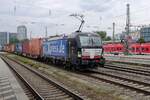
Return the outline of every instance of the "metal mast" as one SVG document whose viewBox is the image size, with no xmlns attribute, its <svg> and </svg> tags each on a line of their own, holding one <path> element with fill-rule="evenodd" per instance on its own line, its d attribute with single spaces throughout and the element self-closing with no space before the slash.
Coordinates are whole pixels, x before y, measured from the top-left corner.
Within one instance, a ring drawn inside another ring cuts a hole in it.
<svg viewBox="0 0 150 100">
<path fill-rule="evenodd" d="M 126 26 L 126 35 L 129 35 L 130 31 L 130 6 L 131 5 L 127 4 L 127 13 Z"/>
<path fill-rule="evenodd" d="M 129 51 L 129 41 L 130 27 L 130 6 L 131 5 L 127 4 L 127 12 L 126 25 L 125 29 L 126 31 L 124 42 L 125 50 L 125 54 L 128 55 L 129 53 L 128 49 Z"/>
<path fill-rule="evenodd" d="M 112 35 L 113 39 L 113 42 L 115 42 L 115 35 L 114 37 L 115 33 L 115 23 L 113 21 L 113 37 Z"/>
<path fill-rule="evenodd" d="M 45 28 L 45 37 L 47 37 L 47 25 Z"/>
</svg>

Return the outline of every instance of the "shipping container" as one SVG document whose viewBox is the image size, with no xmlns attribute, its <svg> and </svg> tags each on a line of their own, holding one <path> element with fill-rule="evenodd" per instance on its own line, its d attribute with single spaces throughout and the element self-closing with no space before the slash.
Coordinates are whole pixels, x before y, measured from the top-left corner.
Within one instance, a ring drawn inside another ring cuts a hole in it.
<svg viewBox="0 0 150 100">
<path fill-rule="evenodd" d="M 18 54 L 22 54 L 22 43 L 16 43 L 15 46 L 15 52 Z"/>
<path fill-rule="evenodd" d="M 42 39 L 40 38 L 36 38 L 32 39 L 28 42 L 30 42 L 30 56 L 38 58 L 36 57 L 40 57 L 40 56 L 42 52 L 42 47 L 41 49 L 42 45 Z"/>
<path fill-rule="evenodd" d="M 57 40 L 52 40 L 44 41 L 43 44 L 43 55 L 47 57 L 63 58 L 67 58 L 68 55 L 67 50 L 68 52 L 68 47 L 67 43 L 68 45 L 67 39 L 59 39 Z"/>
<path fill-rule="evenodd" d="M 4 46 L 4 51 L 12 53 L 15 51 L 15 45 L 13 44 L 7 44 L 5 45 Z"/>
<path fill-rule="evenodd" d="M 3 50 L 6 52 L 10 51 L 8 50 L 8 48 L 9 50 L 8 45 L 7 43 L 5 46 L 4 44 Z"/>
<path fill-rule="evenodd" d="M 10 52 L 13 53 L 15 52 L 15 44 L 10 44 L 9 46 L 10 48 Z"/>
<path fill-rule="evenodd" d="M 25 40 L 24 42 L 23 40 L 22 47 L 22 51 L 23 55 L 30 55 L 30 44 L 29 40 Z"/>
</svg>

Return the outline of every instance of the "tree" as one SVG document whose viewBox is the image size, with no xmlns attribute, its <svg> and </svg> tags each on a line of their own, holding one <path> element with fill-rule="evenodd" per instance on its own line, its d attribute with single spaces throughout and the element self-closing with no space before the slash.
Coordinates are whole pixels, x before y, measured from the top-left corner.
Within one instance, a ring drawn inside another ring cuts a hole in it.
<svg viewBox="0 0 150 100">
<path fill-rule="evenodd" d="M 105 40 L 106 41 L 110 41 L 111 39 L 110 35 L 109 37 L 108 35 Z"/>
<path fill-rule="evenodd" d="M 140 38 L 139 38 L 137 42 L 140 43 L 145 43 L 145 41 L 143 37 L 142 37 Z"/>
<path fill-rule="evenodd" d="M 96 33 L 100 35 L 101 39 L 104 41 L 110 41 L 111 39 L 111 37 L 106 35 L 108 34 L 104 31 L 96 31 Z"/>
<path fill-rule="evenodd" d="M 101 39 L 104 40 L 106 39 L 107 33 L 104 31 L 96 31 L 96 33 L 100 35 Z"/>
</svg>

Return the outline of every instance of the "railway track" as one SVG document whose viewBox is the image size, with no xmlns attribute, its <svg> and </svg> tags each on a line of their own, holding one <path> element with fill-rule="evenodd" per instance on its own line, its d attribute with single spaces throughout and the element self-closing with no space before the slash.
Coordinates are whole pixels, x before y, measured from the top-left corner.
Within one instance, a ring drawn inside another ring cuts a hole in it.
<svg viewBox="0 0 150 100">
<path fill-rule="evenodd" d="M 110 62 L 106 63 L 106 65 L 109 64 L 108 65 L 112 64 L 110 65 L 121 66 L 129 68 L 135 68 L 139 70 L 143 70 L 146 71 L 150 70 L 150 69 L 149 65 L 145 66 L 143 65 L 129 64 L 119 63 L 115 62 L 117 63 L 113 62 L 111 62 L 109 63 Z"/>
<path fill-rule="evenodd" d="M 133 73 L 146 76 L 150 76 L 150 71 L 142 69 L 133 68 L 129 67 L 124 67 L 116 65 L 108 64 L 106 64 L 104 68 L 115 70 L 122 71 L 130 73 Z"/>
<path fill-rule="evenodd" d="M 150 83 L 148 83 L 141 81 L 133 79 L 127 78 L 120 76 L 119 76 L 112 74 L 103 72 L 99 70 L 100 71 L 96 71 L 94 70 L 92 71 L 91 71 L 87 73 L 82 73 L 78 72 L 80 73 L 77 72 L 77 73 L 85 76 L 88 77 L 101 81 L 105 81 L 104 82 L 116 85 L 116 86 L 125 87 L 125 89 L 129 89 L 135 91 L 139 93 L 141 93 L 145 95 L 150 95 Z"/>
<path fill-rule="evenodd" d="M 26 66 L 24 66 L 18 62 L 15 61 L 11 59 L 5 58 L 7 57 L 2 57 L 2 58 L 7 64 L 16 74 L 23 81 L 33 94 L 36 98 L 36 100 L 67 100 L 65 99 L 70 100 L 83 100 L 83 98 L 73 93 L 65 88 L 61 86 L 55 82 L 51 80 L 46 76 L 31 68 Z"/>
<path fill-rule="evenodd" d="M 98 80 L 104 81 L 108 83 L 118 85 L 122 87 L 125 87 L 127 90 L 127 88 L 131 90 L 137 91 L 139 93 L 143 93 L 145 95 L 150 95 L 150 83 L 148 83 L 136 80 L 123 77 L 115 75 L 109 73 L 109 74 L 104 72 L 92 70 L 92 72 L 91 70 L 89 75 L 89 73 L 85 73 L 82 75 L 85 75 L 89 77 L 91 77 Z"/>
</svg>

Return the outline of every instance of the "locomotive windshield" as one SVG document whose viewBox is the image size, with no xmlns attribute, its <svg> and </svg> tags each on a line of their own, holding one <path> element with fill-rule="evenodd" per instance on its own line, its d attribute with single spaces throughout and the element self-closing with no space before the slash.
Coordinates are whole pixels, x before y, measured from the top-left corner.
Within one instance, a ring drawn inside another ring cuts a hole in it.
<svg viewBox="0 0 150 100">
<path fill-rule="evenodd" d="M 92 36 L 80 36 L 80 40 L 81 46 L 101 46 L 102 43 L 100 37 Z"/>
</svg>

